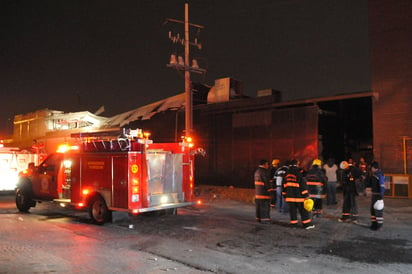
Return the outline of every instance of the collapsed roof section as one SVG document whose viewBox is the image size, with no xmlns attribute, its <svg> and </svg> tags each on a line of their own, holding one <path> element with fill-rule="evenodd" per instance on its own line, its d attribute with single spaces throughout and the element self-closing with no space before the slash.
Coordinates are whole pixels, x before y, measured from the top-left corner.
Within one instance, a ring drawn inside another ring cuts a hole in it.
<svg viewBox="0 0 412 274">
<path fill-rule="evenodd" d="M 63 130 L 79 128 L 99 128 L 107 122 L 108 118 L 95 115 L 87 111 L 80 111 L 82 112 L 66 113 L 54 113 L 44 119 L 48 125 L 48 130 Z"/>
<path fill-rule="evenodd" d="M 185 95 L 186 94 L 182 93 L 144 106 L 143 106 L 127 112 L 116 115 L 108 119 L 105 126 L 110 128 L 115 127 L 122 127 L 128 124 L 133 121 L 140 120 L 147 120 L 156 114 L 167 110 L 174 109 L 178 109 L 184 107 L 185 103 Z"/>
</svg>

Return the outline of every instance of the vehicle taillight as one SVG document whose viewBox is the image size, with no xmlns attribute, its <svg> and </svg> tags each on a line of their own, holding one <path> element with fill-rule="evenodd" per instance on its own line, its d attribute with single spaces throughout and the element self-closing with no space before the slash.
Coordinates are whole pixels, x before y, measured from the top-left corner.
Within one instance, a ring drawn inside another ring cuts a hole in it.
<svg viewBox="0 0 412 274">
<path fill-rule="evenodd" d="M 132 179 L 132 194 L 138 194 L 139 192 L 139 183 L 138 179 Z"/>
<path fill-rule="evenodd" d="M 187 145 L 188 143 L 189 148 L 192 148 L 194 146 L 193 139 L 192 137 L 188 136 L 186 138 Z"/>
<path fill-rule="evenodd" d="M 190 149 L 194 147 L 193 138 L 189 136 L 182 136 L 181 139 L 182 137 L 182 142 L 178 143 L 182 146 L 182 151 L 184 151 L 186 146 L 187 147 L 190 148 Z"/>
</svg>

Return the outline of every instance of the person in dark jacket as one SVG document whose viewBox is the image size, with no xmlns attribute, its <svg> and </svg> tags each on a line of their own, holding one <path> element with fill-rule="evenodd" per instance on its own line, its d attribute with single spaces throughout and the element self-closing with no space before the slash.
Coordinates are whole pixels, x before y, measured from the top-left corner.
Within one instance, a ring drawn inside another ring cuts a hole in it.
<svg viewBox="0 0 412 274">
<path fill-rule="evenodd" d="M 290 225 L 296 226 L 298 223 L 297 210 L 300 213 L 303 226 L 306 229 L 311 229 L 315 227 L 312 222 L 309 212 L 304 209 L 304 202 L 308 197 L 308 192 L 306 184 L 301 172 L 297 165 L 297 160 L 292 160 L 289 168 L 286 173 L 284 178 L 283 189 L 283 195 L 288 205 L 290 216 Z"/>
<path fill-rule="evenodd" d="M 337 220 L 340 222 L 347 222 L 351 221 L 354 223 L 358 223 L 358 212 L 357 199 L 356 199 L 358 195 L 356 185 L 356 180 L 361 177 L 361 172 L 356 166 L 352 165 L 345 161 L 342 161 L 339 168 L 343 169 L 343 180 L 342 184 L 343 196 L 342 217 Z"/>
<path fill-rule="evenodd" d="M 314 200 L 314 206 L 312 212 L 314 216 L 320 217 L 322 213 L 323 207 L 323 200 L 326 196 L 325 191 L 326 191 L 325 186 L 327 179 L 325 175 L 325 171 L 321 167 L 323 162 L 319 159 L 314 159 L 311 167 L 308 171 L 306 175 L 306 182 L 308 189 L 309 193 L 309 197 Z"/>
<path fill-rule="evenodd" d="M 277 204 L 277 208 L 279 213 L 286 214 L 288 211 L 287 203 L 285 201 L 284 197 L 282 196 L 283 188 L 282 184 L 287 171 L 289 168 L 289 160 L 286 160 L 282 166 L 277 169 L 274 175 L 274 181 L 276 186 Z"/>
<path fill-rule="evenodd" d="M 255 194 L 256 216 L 256 220 L 261 223 L 266 224 L 270 224 L 270 206 L 271 196 L 269 190 L 273 187 L 270 185 L 270 181 L 269 160 L 261 160 L 259 166 L 254 174 Z"/>
<path fill-rule="evenodd" d="M 277 201 L 276 189 L 275 174 L 280 164 L 280 160 L 276 158 L 275 157 L 272 161 L 272 165 L 270 169 L 270 179 L 271 187 L 269 190 L 270 196 L 271 194 L 271 199 L 270 206 L 272 207 L 276 207 Z"/>
<path fill-rule="evenodd" d="M 366 181 L 366 187 L 371 188 L 371 194 L 372 192 L 370 209 L 371 215 L 371 224 L 370 228 L 373 230 L 378 230 L 382 227 L 384 218 L 383 217 L 383 207 L 381 210 L 375 209 L 374 204 L 379 200 L 383 200 L 385 189 L 385 180 L 384 175 L 382 171 L 379 167 L 378 161 L 377 163 L 376 161 L 371 164 L 371 169 L 372 175 Z"/>
</svg>

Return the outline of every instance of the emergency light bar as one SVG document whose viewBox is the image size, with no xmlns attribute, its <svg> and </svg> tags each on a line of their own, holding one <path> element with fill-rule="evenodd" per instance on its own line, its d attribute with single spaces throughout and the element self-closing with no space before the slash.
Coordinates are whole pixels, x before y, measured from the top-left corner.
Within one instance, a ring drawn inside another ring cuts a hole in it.
<svg viewBox="0 0 412 274">
<path fill-rule="evenodd" d="M 79 146 L 66 144 L 63 144 L 59 145 L 56 151 L 58 153 L 63 153 L 67 152 L 71 150 L 79 150 Z"/>
</svg>

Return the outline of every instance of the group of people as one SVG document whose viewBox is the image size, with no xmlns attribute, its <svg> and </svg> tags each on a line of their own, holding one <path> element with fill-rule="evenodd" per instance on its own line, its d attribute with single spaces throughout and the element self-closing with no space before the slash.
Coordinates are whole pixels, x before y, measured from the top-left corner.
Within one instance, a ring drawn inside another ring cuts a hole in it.
<svg viewBox="0 0 412 274">
<path fill-rule="evenodd" d="M 301 217 L 301 223 L 305 229 L 311 229 L 316 226 L 312 223 L 312 217 L 321 217 L 323 210 L 323 200 L 326 199 L 326 205 L 337 205 L 336 192 L 337 187 L 341 187 L 343 194 L 342 216 L 337 221 L 358 223 L 358 216 L 357 195 L 366 195 L 366 189 L 371 189 L 371 204 L 370 208 L 371 218 L 371 230 L 381 229 L 383 222 L 383 206 L 376 206 L 382 204 L 385 190 L 383 173 L 376 161 L 368 165 L 362 156 L 358 164 L 354 163 L 352 159 L 340 163 L 339 167 L 335 164 L 334 159 L 328 159 L 323 166 L 320 159 L 313 160 L 310 168 L 306 171 L 300 167 L 298 160 L 285 161 L 282 165 L 279 159 L 273 159 L 271 167 L 268 160 L 261 160 L 257 169 L 254 174 L 256 214 L 256 221 L 265 224 L 271 223 L 270 212 L 270 207 L 276 207 L 280 213 L 290 213 L 290 225 L 298 226 L 298 212 Z M 309 199 L 313 200 L 313 208 L 308 211 L 305 207 L 305 202 Z"/>
</svg>

